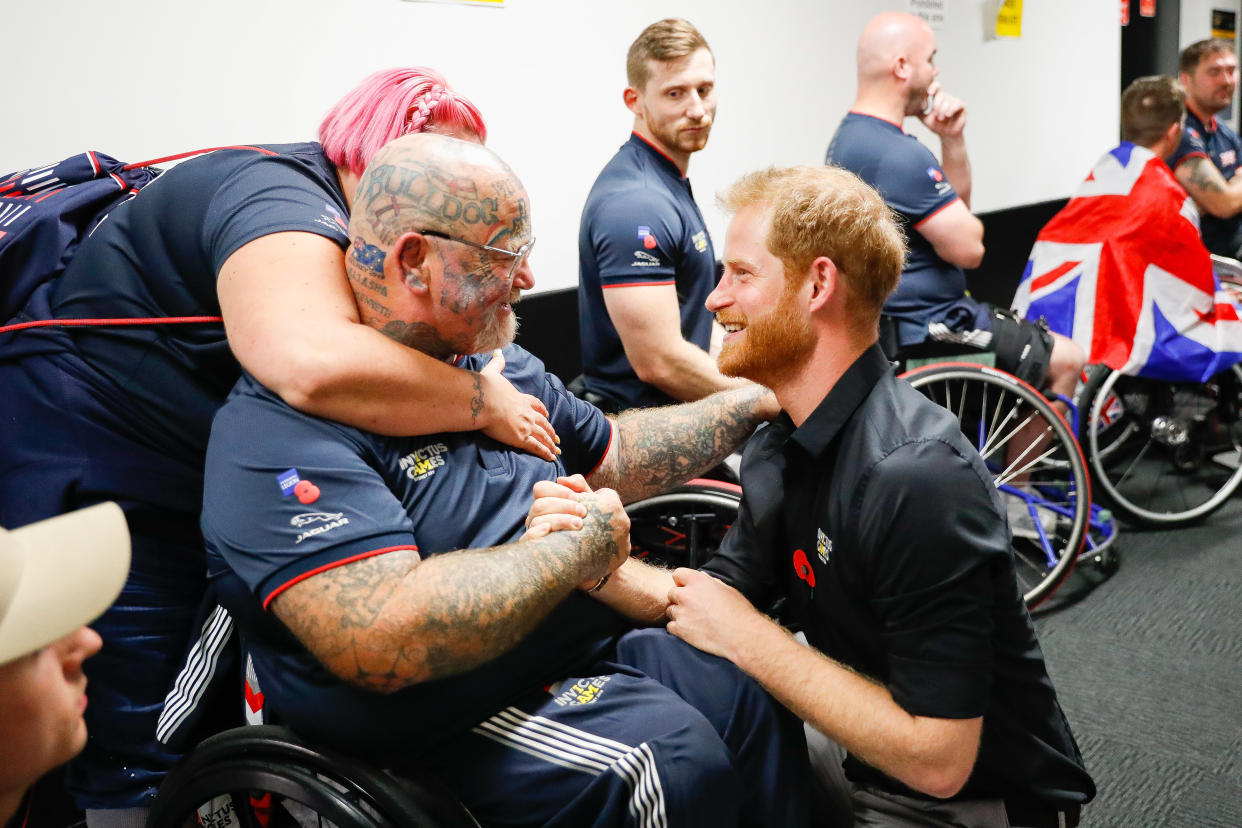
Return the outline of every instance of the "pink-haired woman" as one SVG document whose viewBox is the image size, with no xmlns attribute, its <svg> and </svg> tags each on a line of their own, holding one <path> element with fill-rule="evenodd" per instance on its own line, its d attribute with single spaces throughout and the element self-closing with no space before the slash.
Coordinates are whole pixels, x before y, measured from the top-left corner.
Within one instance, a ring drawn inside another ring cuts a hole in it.
<svg viewBox="0 0 1242 828">
<path fill-rule="evenodd" d="M 88 665 L 90 744 L 70 768 L 70 787 L 92 828 L 141 828 L 145 810 L 167 766 L 176 758 L 153 741 L 156 718 L 182 656 L 206 577 L 199 523 L 204 452 L 212 417 L 244 369 L 298 409 L 387 435 L 410 435 L 481 429 L 497 440 L 551 459 L 555 438 L 539 400 L 517 392 L 499 373 L 497 361 L 476 374 L 439 362 L 360 324 L 344 265 L 349 211 L 357 181 L 373 154 L 387 141 L 410 132 L 433 131 L 482 142 L 487 132 L 478 109 L 431 69 L 411 68 L 378 72 L 364 80 L 329 112 L 320 129 L 321 141 L 224 150 L 193 158 L 169 170 L 116 210 L 82 245 L 48 297 L 52 318 L 167 318 L 223 315 L 224 325 L 159 324 L 130 327 L 41 328 L 20 333 L 20 344 L 0 356 L 0 525 L 21 525 L 108 499 L 124 508 L 134 541 L 130 577 L 120 597 L 94 627 L 105 640 L 101 654 Z M 467 186 L 450 193 L 463 210 L 472 196 Z M 289 496 L 274 478 L 271 497 Z"/>
</svg>

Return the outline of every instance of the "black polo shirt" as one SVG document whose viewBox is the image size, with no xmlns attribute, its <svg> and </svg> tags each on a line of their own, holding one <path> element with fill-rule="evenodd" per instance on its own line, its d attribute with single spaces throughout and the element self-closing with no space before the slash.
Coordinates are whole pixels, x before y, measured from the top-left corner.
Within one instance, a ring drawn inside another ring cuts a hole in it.
<svg viewBox="0 0 1242 828">
<path fill-rule="evenodd" d="M 800 624 L 811 644 L 834 659 L 884 684 L 901 707 L 914 715 L 951 719 L 984 716 L 982 743 L 974 772 L 957 798 L 1003 798 L 1015 804 L 1066 806 L 1088 802 L 1095 790 L 1057 699 L 1017 583 L 1004 511 L 985 464 L 962 436 L 957 420 L 896 377 L 877 345 L 857 359 L 802 426 L 796 428 L 786 415 L 756 435 L 743 454 L 744 499 L 738 519 L 706 570 L 738 588 L 759 607 L 785 595 L 788 617 Z M 847 774 L 856 781 L 909 796 L 922 796 L 851 756 L 846 761 Z"/>
</svg>

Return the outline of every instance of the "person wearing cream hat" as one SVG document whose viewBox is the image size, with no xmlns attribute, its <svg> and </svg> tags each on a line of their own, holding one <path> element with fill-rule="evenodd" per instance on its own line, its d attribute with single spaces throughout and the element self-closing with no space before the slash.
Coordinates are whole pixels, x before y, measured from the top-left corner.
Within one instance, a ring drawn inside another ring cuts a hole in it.
<svg viewBox="0 0 1242 828">
<path fill-rule="evenodd" d="M 84 661 L 100 649 L 101 637 L 85 626 L 111 605 L 126 579 L 130 557 L 129 531 L 122 511 L 114 503 L 104 503 L 8 531 L 0 528 L 0 824 L 6 823 L 17 811 L 27 791 L 44 773 L 75 756 L 86 743 Z"/>
</svg>

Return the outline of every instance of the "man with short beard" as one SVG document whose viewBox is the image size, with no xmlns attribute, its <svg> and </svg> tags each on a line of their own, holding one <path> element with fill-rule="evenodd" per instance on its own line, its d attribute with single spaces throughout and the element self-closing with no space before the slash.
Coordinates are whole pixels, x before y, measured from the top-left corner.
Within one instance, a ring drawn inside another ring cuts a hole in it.
<svg viewBox="0 0 1242 828">
<path fill-rule="evenodd" d="M 851 170 L 876 189 L 901 218 L 908 238 L 909 253 L 900 284 L 884 308 L 893 326 L 894 346 L 905 347 L 929 341 L 952 343 L 963 349 L 994 353 L 997 366 L 1042 389 L 1046 381 L 1051 390 L 1068 398 L 1073 393 L 1085 358 L 1075 342 L 969 296 L 963 270 L 978 267 L 984 255 L 982 222 L 970 212 L 971 170 L 964 137 L 966 110 L 962 101 L 944 92 L 937 79 L 935 35 L 927 23 L 915 15 L 886 12 L 869 20 L 860 36 L 857 55 L 858 91 L 854 103 L 831 141 L 825 162 Z M 916 117 L 941 139 L 941 160 L 901 128 L 906 117 Z"/>
<path fill-rule="evenodd" d="M 1238 61 L 1231 41 L 1207 39 L 1189 45 L 1182 51 L 1179 61 L 1179 78 L 1187 93 L 1187 115 L 1180 143 L 1168 159 L 1175 176 L 1202 212 L 1201 233 L 1205 245 L 1213 253 L 1235 258 L 1242 256 L 1242 177 L 1236 174 L 1242 161 L 1242 140 L 1229 124 L 1218 121 L 1215 115 L 1230 106 L 1237 86 Z"/>
<path fill-rule="evenodd" d="M 1095 791 L 1052 687 L 1016 578 L 1005 518 L 991 475 L 951 415 L 899 380 L 877 343 L 879 312 L 900 275 L 905 246 L 891 214 L 876 192 L 848 171 L 823 166 L 766 170 L 743 177 L 720 199 L 733 216 L 726 241 L 723 278 L 707 303 L 727 332 L 719 359 L 722 370 L 771 387 L 784 413 L 749 442 L 742 460 L 742 509 L 717 554 L 702 570 L 660 570 L 630 560 L 595 597 L 649 624 L 666 621 L 669 632 L 744 669 L 825 739 L 849 754 L 825 770 L 824 783 L 851 800 L 857 825 L 1072 826 Z M 804 631 L 809 648 L 763 612 L 781 598 L 784 617 Z M 542 521 L 543 498 L 536 502 L 535 527 Z M 549 507 L 556 492 L 543 485 Z"/>
<path fill-rule="evenodd" d="M 712 244 L 686 175 L 691 155 L 705 147 L 717 112 L 714 58 L 703 36 L 687 20 L 667 19 L 649 25 L 628 49 L 625 103 L 634 115 L 632 135 L 597 177 L 583 209 L 579 239 L 579 320 L 586 397 L 608 411 L 694 400 L 739 383 L 720 374 L 708 352 L 713 333 L 712 319 L 702 304 L 716 282 L 716 263 Z"/>
<path fill-rule="evenodd" d="M 484 824 L 544 826 L 804 826 L 805 745 L 797 721 L 733 666 L 702 654 L 659 629 L 629 632 L 621 617 L 589 598 L 629 556 L 629 523 L 621 504 L 674 486 L 716 464 L 774 410 L 763 389 L 749 386 L 683 406 L 627 414 L 614 422 L 572 395 L 531 355 L 512 345 L 515 299 L 534 282 L 527 258 L 533 242 L 527 194 L 512 170 L 480 144 L 418 134 L 386 144 L 367 168 L 355 193 L 346 263 L 362 323 L 430 356 L 474 368 L 502 347 L 505 377 L 543 402 L 561 439 L 555 463 L 512 450 L 476 432 L 392 438 L 301 414 L 245 374 L 213 424 L 206 468 L 203 526 L 212 583 L 243 631 L 266 702 L 281 721 L 309 740 L 362 754 L 397 768 L 414 760 L 433 769 Z M 559 502 L 561 521 L 525 530 L 533 485 L 561 477 L 582 489 Z"/>
</svg>

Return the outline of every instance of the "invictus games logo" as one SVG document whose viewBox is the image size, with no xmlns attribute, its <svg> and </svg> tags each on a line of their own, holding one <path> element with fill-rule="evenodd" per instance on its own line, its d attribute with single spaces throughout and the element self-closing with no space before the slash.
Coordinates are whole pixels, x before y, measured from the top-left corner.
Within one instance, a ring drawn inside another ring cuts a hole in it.
<svg viewBox="0 0 1242 828">
<path fill-rule="evenodd" d="M 445 465 L 448 448 L 445 443 L 435 443 L 418 449 L 402 457 L 399 462 L 399 468 L 404 471 L 407 477 L 412 480 L 421 480 L 429 477 L 434 474 L 436 469 Z"/>
<path fill-rule="evenodd" d="M 706 231 L 700 231 L 690 238 L 697 251 L 702 252 L 706 251 L 708 246 L 707 240 Z"/>
<path fill-rule="evenodd" d="M 823 564 L 827 564 L 833 548 L 833 542 L 822 530 L 817 528 L 817 542 L 816 546 L 817 552 L 817 556 Z"/>
<path fill-rule="evenodd" d="M 601 697 L 604 688 L 611 677 L 606 675 L 585 679 L 580 679 L 557 695 L 554 701 L 558 706 L 572 706 L 590 704 L 595 702 Z"/>
</svg>

